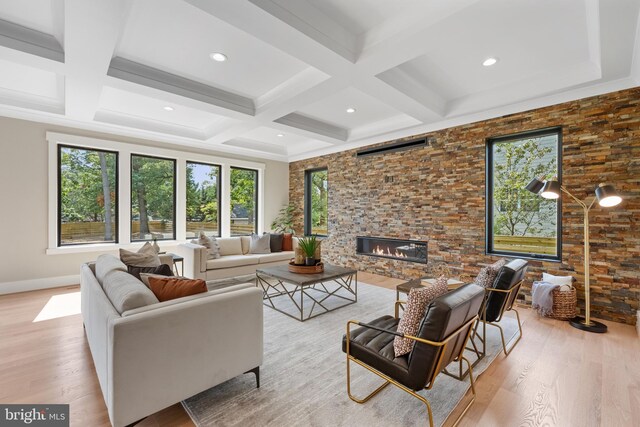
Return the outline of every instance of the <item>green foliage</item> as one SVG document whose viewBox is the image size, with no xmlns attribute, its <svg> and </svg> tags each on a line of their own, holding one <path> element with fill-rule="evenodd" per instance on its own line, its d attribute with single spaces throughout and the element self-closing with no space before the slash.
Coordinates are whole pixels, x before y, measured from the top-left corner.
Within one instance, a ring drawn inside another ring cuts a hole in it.
<svg viewBox="0 0 640 427">
<path fill-rule="evenodd" d="M 99 153 L 95 151 L 76 148 L 65 147 L 61 148 L 60 168 L 61 183 L 60 187 L 61 199 L 61 219 L 63 223 L 70 222 L 104 222 L 106 217 L 105 204 L 105 195 L 103 185 L 103 179 Z M 115 217 L 116 181 L 116 155 L 112 153 L 105 153 L 106 176 L 108 180 L 108 189 L 107 195 L 109 199 L 111 219 Z"/>
<path fill-rule="evenodd" d="M 540 143 L 540 138 L 519 141 L 500 143 L 495 146 L 495 158 L 499 156 L 505 159 L 499 162 L 494 160 L 494 170 L 493 174 L 494 182 L 493 196 L 494 200 L 494 234 L 505 235 L 539 236 L 543 234 L 544 225 L 554 221 L 556 212 L 555 207 L 555 201 L 543 199 L 527 191 L 525 187 L 533 177 L 550 178 L 557 174 L 556 158 L 545 164 L 544 157 L 555 149 Z M 550 234 L 555 235 L 555 226 Z"/>
<path fill-rule="evenodd" d="M 174 184 L 175 164 L 173 160 L 156 158 L 134 155 L 131 160 L 131 210 L 133 218 L 139 217 L 141 237 L 149 232 L 148 223 L 149 219 L 174 222 L 174 200 L 175 188 Z"/>
<path fill-rule="evenodd" d="M 311 235 L 313 236 L 308 236 L 298 239 L 298 244 L 304 253 L 307 258 L 314 258 L 316 250 L 320 243 L 315 235 Z"/>
<path fill-rule="evenodd" d="M 218 219 L 218 197 L 219 167 L 193 163 L 187 163 L 187 197 L 186 214 L 188 222 L 212 222 L 217 223 Z M 194 172 L 199 169 L 206 171 L 206 179 L 197 180 L 194 176 Z"/>
<path fill-rule="evenodd" d="M 256 206 L 257 184 L 257 172 L 253 170 L 231 168 L 230 178 L 231 194 L 231 201 L 232 217 L 235 217 L 234 210 L 245 210 L 250 224 L 253 223 L 255 218 Z"/>
<path fill-rule="evenodd" d="M 293 224 L 296 211 L 296 207 L 293 203 L 289 203 L 289 204 L 280 209 L 278 216 L 274 220 L 271 225 L 271 229 L 277 232 L 282 233 L 294 233 L 294 229 Z"/>
<path fill-rule="evenodd" d="M 328 171 L 326 170 L 317 171 L 311 172 L 311 220 L 312 232 L 317 232 L 326 233 L 328 228 Z"/>
</svg>

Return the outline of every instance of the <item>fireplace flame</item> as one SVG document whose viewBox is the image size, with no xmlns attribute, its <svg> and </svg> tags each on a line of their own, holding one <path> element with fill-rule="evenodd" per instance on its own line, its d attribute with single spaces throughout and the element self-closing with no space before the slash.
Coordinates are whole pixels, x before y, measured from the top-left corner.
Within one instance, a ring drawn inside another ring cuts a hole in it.
<svg viewBox="0 0 640 427">
<path fill-rule="evenodd" d="M 381 256 L 386 256 L 400 258 L 406 258 L 407 256 L 396 249 L 394 253 L 393 254 L 387 246 L 384 250 L 378 244 L 375 249 L 372 252 L 373 254 Z"/>
</svg>

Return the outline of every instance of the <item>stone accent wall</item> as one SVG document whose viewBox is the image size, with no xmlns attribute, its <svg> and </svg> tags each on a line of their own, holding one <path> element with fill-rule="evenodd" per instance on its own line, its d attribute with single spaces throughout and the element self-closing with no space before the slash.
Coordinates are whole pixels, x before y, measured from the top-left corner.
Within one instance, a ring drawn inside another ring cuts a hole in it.
<svg viewBox="0 0 640 427">
<path fill-rule="evenodd" d="M 633 324 L 639 307 L 640 289 L 640 88 L 626 90 L 414 136 L 405 139 L 430 136 L 431 146 L 406 151 L 360 158 L 354 157 L 357 149 L 290 163 L 290 199 L 299 209 L 295 224 L 298 234 L 303 233 L 304 171 L 311 168 L 329 167 L 329 238 L 322 244 L 325 261 L 391 277 L 414 278 L 426 274 L 435 263 L 445 262 L 458 274 L 475 275 L 480 267 L 499 258 L 485 255 L 485 146 L 487 138 L 556 126 L 563 126 L 563 184 L 580 199 L 590 199 L 598 182 L 613 183 L 626 199 L 621 205 L 608 209 L 595 206 L 590 215 L 592 316 Z M 562 263 L 531 260 L 527 281 L 523 289 L 524 302 L 530 303 L 530 285 L 544 272 L 576 276 L 579 299 L 583 297 L 583 212 L 578 204 L 564 196 L 563 201 L 563 240 Z M 358 235 L 425 240 L 429 242 L 429 265 L 356 255 L 356 239 Z M 386 176 L 393 177 L 393 182 L 385 182 Z"/>
</svg>

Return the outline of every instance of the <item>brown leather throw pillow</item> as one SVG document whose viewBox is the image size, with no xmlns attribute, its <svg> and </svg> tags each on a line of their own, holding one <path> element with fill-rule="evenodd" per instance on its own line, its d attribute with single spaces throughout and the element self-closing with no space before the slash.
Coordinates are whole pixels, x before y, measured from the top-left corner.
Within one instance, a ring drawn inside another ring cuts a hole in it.
<svg viewBox="0 0 640 427">
<path fill-rule="evenodd" d="M 292 242 L 293 234 L 291 233 L 284 233 L 282 241 L 282 251 L 293 251 L 293 240 Z"/>
<path fill-rule="evenodd" d="M 161 302 L 183 297 L 197 294 L 207 292 L 207 287 L 205 281 L 201 279 L 183 279 L 172 277 L 163 278 L 150 276 L 148 279 L 150 289 L 158 299 Z"/>
</svg>

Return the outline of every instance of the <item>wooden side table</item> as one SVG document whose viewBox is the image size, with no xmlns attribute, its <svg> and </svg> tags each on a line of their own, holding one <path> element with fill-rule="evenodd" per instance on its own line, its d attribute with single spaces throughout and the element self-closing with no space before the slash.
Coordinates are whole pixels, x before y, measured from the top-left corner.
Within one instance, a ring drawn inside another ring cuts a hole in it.
<svg viewBox="0 0 640 427">
<path fill-rule="evenodd" d="M 428 277 L 424 277 L 419 279 L 413 279 L 401 284 L 396 287 L 396 300 L 400 300 L 400 292 L 408 295 L 411 289 L 420 287 L 425 286 L 425 282 L 431 284 L 435 282 L 436 278 Z M 456 279 L 448 279 L 448 289 L 452 290 L 456 289 L 464 284 L 464 282 Z"/>
</svg>

